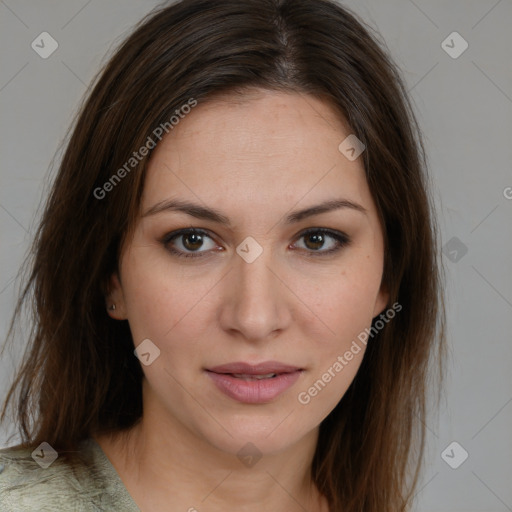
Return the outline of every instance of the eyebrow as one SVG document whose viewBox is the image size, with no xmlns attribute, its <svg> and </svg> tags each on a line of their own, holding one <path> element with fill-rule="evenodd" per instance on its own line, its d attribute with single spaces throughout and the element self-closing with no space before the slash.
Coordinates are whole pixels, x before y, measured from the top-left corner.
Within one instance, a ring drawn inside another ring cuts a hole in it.
<svg viewBox="0 0 512 512">
<path fill-rule="evenodd" d="M 151 216 L 162 212 L 175 211 L 184 213 L 199 219 L 208 220 L 230 227 L 231 223 L 229 219 L 218 210 L 200 205 L 189 201 L 177 199 L 163 200 L 149 208 L 141 217 Z M 285 223 L 290 224 L 296 223 L 308 217 L 328 212 L 346 208 L 367 214 L 367 210 L 360 204 L 344 199 L 337 199 L 327 201 L 317 205 L 293 212 L 285 217 Z"/>
</svg>

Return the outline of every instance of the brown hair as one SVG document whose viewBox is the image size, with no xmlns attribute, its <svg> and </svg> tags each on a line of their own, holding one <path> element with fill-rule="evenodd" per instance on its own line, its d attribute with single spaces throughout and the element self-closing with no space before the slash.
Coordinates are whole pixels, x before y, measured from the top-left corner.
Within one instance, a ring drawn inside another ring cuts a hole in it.
<svg viewBox="0 0 512 512">
<path fill-rule="evenodd" d="M 37 445 L 44 440 L 60 451 L 73 451 L 81 440 L 97 432 L 122 431 L 135 424 L 142 415 L 141 379 L 143 375 L 127 322 L 114 321 L 104 311 L 108 277 L 116 270 L 121 248 L 137 217 L 149 153 L 101 200 L 93 192 L 104 185 L 147 140 L 151 133 L 191 99 L 207 101 L 218 95 L 258 88 L 308 94 L 328 100 L 366 147 L 363 157 L 367 180 L 383 225 L 386 248 L 383 281 L 390 295 L 389 304 L 398 302 L 404 309 L 369 341 L 360 369 L 341 401 L 322 423 L 311 475 L 333 511 L 395 512 L 409 509 L 423 457 L 428 380 L 434 355 L 438 357 L 441 383 L 444 345 L 444 311 L 440 289 L 441 272 L 437 260 L 436 233 L 428 187 L 424 151 L 418 126 L 399 72 L 370 28 L 346 9 L 329 0 L 183 0 L 150 13 L 119 48 L 97 78 L 76 119 L 34 241 L 27 280 L 16 307 L 8 337 L 13 337 L 13 325 L 27 303 L 32 309 L 34 321 L 27 352 L 6 399 L 0 420 L 5 420 L 8 403 L 14 402 L 23 445 Z"/>
</svg>

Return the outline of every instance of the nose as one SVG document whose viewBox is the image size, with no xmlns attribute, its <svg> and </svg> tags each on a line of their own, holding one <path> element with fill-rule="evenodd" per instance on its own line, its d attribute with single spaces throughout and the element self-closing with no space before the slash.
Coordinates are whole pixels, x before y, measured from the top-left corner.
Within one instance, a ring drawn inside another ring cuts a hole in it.
<svg viewBox="0 0 512 512">
<path fill-rule="evenodd" d="M 234 267 L 228 275 L 225 287 L 225 293 L 221 307 L 220 319 L 221 327 L 232 335 L 236 335 L 251 342 L 264 341 L 283 331 L 290 325 L 292 316 L 291 309 L 291 294 L 284 284 L 276 265 L 272 263 L 270 251 L 264 251 L 253 263 L 248 263 L 236 254 L 233 263 Z"/>
</svg>

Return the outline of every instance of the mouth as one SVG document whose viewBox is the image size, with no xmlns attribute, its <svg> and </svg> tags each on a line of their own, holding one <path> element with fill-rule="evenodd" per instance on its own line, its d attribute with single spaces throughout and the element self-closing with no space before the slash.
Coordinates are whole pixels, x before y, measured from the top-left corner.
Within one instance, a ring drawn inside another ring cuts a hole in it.
<svg viewBox="0 0 512 512">
<path fill-rule="evenodd" d="M 267 403 L 273 400 L 290 388 L 297 380 L 304 370 L 302 368 L 272 361 L 253 365 L 241 362 L 231 363 L 206 369 L 206 372 L 216 386 L 222 393 L 239 402 L 251 404 Z"/>
<path fill-rule="evenodd" d="M 226 374 L 228 375 L 232 375 L 233 377 L 248 381 L 255 380 L 259 380 L 273 378 L 277 377 L 278 373 L 269 373 L 267 374 L 262 375 L 238 374 Z"/>
</svg>

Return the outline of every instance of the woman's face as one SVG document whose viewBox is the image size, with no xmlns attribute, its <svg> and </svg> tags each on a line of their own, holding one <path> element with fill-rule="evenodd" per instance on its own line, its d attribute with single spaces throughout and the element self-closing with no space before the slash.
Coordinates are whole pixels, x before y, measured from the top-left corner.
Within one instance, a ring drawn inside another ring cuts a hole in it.
<svg viewBox="0 0 512 512">
<path fill-rule="evenodd" d="M 150 160 L 142 200 L 142 212 L 132 238 L 124 245 L 118 275 L 112 278 L 114 310 L 109 314 L 118 319 L 128 319 L 136 347 L 141 344 L 144 379 L 144 419 L 170 432 L 178 431 L 229 453 L 236 453 L 249 442 L 264 454 L 282 450 L 311 436 L 344 395 L 359 367 L 366 347 L 357 338 L 386 307 L 387 297 L 381 286 L 383 263 L 383 237 L 376 210 L 366 181 L 361 157 L 350 161 L 337 147 L 350 133 L 326 103 L 307 95 L 261 91 L 243 100 L 216 100 L 196 106 L 161 140 Z M 338 206 L 322 211 L 330 203 Z"/>
</svg>

